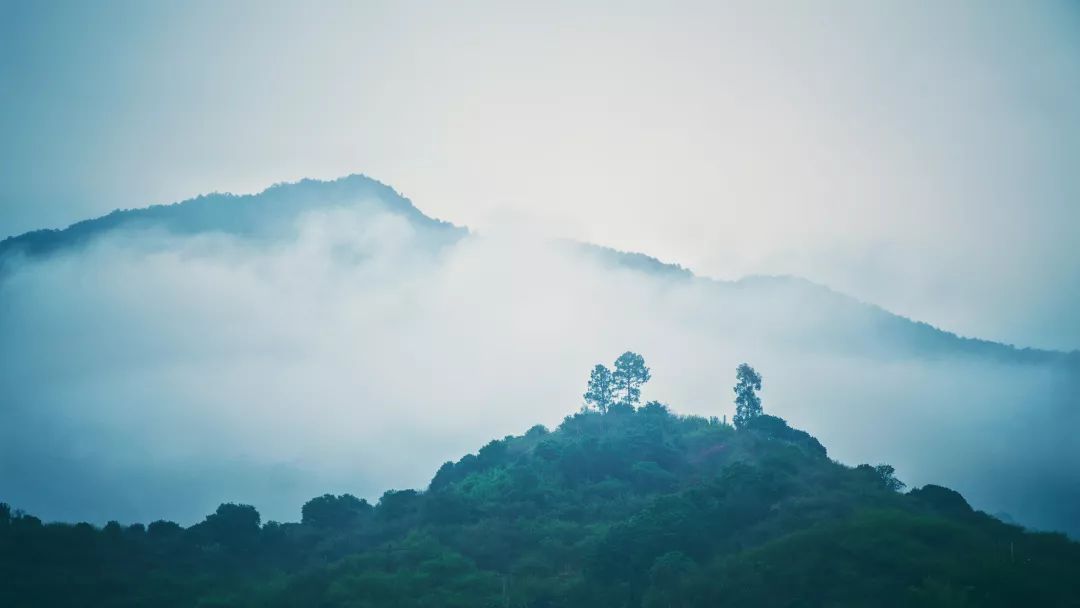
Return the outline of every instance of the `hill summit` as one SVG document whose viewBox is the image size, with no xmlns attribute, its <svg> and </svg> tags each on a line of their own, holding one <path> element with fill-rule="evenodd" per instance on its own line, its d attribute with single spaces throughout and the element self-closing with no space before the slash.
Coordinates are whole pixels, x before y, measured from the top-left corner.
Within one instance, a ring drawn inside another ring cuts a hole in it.
<svg viewBox="0 0 1080 608">
<path fill-rule="evenodd" d="M 1033 533 L 972 509 L 960 493 L 932 484 L 906 492 L 889 465 L 849 467 L 831 460 L 819 440 L 762 411 L 756 392 L 762 380 L 749 366 L 740 367 L 738 428 L 721 419 L 677 415 L 656 400 L 640 406 L 634 389 L 648 379 L 648 368 L 632 362 L 606 375 L 596 366 L 585 398 L 593 405 L 565 418 L 555 431 L 536 425 L 521 435 L 491 441 L 476 452 L 441 466 L 425 490 L 388 490 L 374 505 L 348 494 L 318 496 L 302 506 L 300 523 L 263 522 L 253 505 L 223 504 L 203 521 L 186 529 L 167 521 L 131 525 L 45 524 L 35 517 L 0 506 L 0 606 L 469 606 L 563 607 L 638 606 L 1075 606 L 1080 593 L 1080 545 L 1058 534 Z"/>
</svg>

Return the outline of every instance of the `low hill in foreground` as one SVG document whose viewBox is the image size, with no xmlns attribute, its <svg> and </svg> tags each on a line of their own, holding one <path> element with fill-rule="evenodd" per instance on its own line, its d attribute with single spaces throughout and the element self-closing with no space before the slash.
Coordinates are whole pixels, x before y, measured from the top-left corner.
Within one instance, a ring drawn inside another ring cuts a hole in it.
<svg viewBox="0 0 1080 608">
<path fill-rule="evenodd" d="M 254 506 L 225 504 L 199 524 L 185 529 L 168 521 L 131 525 L 48 524 L 0 505 L 0 605 L 9 607 L 78 606 L 621 607 L 770 606 L 1080 606 L 1080 545 L 1058 534 L 1032 533 L 971 509 L 962 495 L 933 484 L 904 493 L 888 466 L 849 467 L 833 462 L 816 439 L 772 416 L 760 416 L 740 431 L 716 419 L 676 416 L 655 401 L 636 410 L 622 406 L 602 414 L 590 411 L 568 416 L 554 432 L 538 425 L 520 436 L 506 437 L 439 469 L 426 491 L 387 491 L 375 506 L 349 495 L 317 497 L 303 506 L 301 523 L 262 522 Z"/>
</svg>

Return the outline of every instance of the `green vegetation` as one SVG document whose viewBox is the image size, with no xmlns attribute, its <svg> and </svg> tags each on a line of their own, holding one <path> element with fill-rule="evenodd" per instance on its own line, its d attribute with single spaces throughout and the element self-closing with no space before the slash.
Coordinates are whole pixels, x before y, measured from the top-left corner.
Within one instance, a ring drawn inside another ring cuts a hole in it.
<svg viewBox="0 0 1080 608">
<path fill-rule="evenodd" d="M 743 428 L 755 418 L 762 414 L 762 405 L 757 393 L 762 387 L 762 377 L 748 364 L 744 363 L 739 365 L 736 371 L 737 382 L 734 388 L 736 411 L 733 421 L 736 428 Z"/>
<path fill-rule="evenodd" d="M 586 398 L 593 407 L 567 417 L 554 432 L 537 425 L 520 436 L 505 437 L 440 468 L 425 491 L 387 491 L 375 505 L 349 495 L 316 497 L 301 507 L 301 523 L 262 522 L 253 506 L 224 504 L 202 522 L 187 528 L 162 520 L 145 526 L 49 524 L 0 504 L 0 606 L 516 607 L 734 607 L 1079 606 L 1080 602 L 1080 546 L 1058 534 L 1032 533 L 973 510 L 960 494 L 933 484 L 906 493 L 890 465 L 848 467 L 830 460 L 817 439 L 760 410 L 760 375 L 740 365 L 736 397 L 751 406 L 737 428 L 715 419 L 675 415 L 655 400 L 636 408 L 640 387 L 650 376 L 642 358 L 630 352 L 613 374 L 593 371 Z"/>
</svg>

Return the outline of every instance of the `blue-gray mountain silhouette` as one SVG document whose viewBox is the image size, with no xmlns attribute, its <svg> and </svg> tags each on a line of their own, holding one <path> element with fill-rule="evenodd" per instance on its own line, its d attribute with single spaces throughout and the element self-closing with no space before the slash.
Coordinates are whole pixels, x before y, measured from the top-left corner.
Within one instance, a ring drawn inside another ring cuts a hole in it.
<svg viewBox="0 0 1080 608">
<path fill-rule="evenodd" d="M 33 259 L 77 250 L 106 235 L 124 230 L 153 229 L 176 235 L 222 233 L 249 239 L 275 239 L 286 233 L 300 213 L 338 207 L 358 207 L 399 215 L 437 244 L 449 244 L 469 234 L 467 229 L 425 215 L 411 201 L 386 184 L 363 175 L 352 175 L 332 181 L 308 180 L 276 185 L 253 195 L 209 194 L 177 203 L 130 210 L 118 210 L 104 216 L 75 223 L 64 229 L 35 230 L 0 241 L 0 281 L 5 268 L 23 258 Z M 626 252 L 590 244 L 564 242 L 610 265 L 678 281 L 697 281 L 715 291 L 718 299 L 762 297 L 793 310 L 810 306 L 836 313 L 821 317 L 816 326 L 806 327 L 816 341 L 826 331 L 834 350 L 864 354 L 888 353 L 892 356 L 969 356 L 1019 363 L 1065 365 L 1080 369 L 1080 351 L 1064 352 L 1018 347 L 991 341 L 965 337 L 890 312 L 802 278 L 787 276 L 752 276 L 736 281 L 721 281 L 697 276 L 687 269 L 641 253 Z"/>
</svg>

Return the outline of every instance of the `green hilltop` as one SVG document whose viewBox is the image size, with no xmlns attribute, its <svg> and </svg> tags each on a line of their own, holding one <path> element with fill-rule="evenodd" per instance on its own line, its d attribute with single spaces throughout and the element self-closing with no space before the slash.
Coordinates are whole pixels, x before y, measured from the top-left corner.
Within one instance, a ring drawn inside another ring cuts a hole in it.
<svg viewBox="0 0 1080 608">
<path fill-rule="evenodd" d="M 316 497 L 303 506 L 301 523 L 262 522 L 254 506 L 224 504 L 200 523 L 187 528 L 166 521 L 131 526 L 46 523 L 0 504 L 0 606 L 519 607 L 732 607 L 1080 606 L 1080 545 L 1059 534 L 1030 532 L 972 509 L 958 492 L 932 484 L 906 492 L 889 465 L 849 467 L 829 459 L 825 448 L 812 436 L 762 412 L 756 392 L 762 377 L 741 365 L 736 393 L 739 427 L 718 419 L 676 415 L 658 401 L 639 405 L 636 391 L 650 376 L 640 357 L 627 352 L 611 370 L 592 370 L 586 406 L 551 431 L 542 426 L 492 442 L 437 471 L 427 490 L 388 490 L 374 505 L 350 495 Z"/>
</svg>

